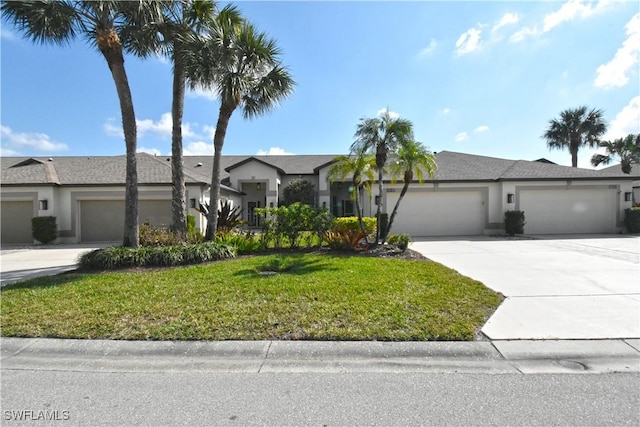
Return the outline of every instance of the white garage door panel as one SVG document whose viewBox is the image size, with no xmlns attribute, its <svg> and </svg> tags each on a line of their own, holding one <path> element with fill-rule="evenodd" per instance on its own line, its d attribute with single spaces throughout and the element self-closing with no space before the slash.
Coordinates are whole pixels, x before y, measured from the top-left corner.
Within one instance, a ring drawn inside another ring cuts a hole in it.
<svg viewBox="0 0 640 427">
<path fill-rule="evenodd" d="M 124 201 L 120 200 L 92 200 L 92 201 L 81 201 L 81 241 L 86 242 L 109 241 L 121 241 L 123 238 L 124 226 Z M 141 224 L 148 220 L 152 225 L 158 226 L 162 225 L 167 226 L 171 224 L 171 201 L 167 200 L 139 200 L 139 222 Z"/>
<path fill-rule="evenodd" d="M 34 207 L 32 201 L 21 201 L 13 202 L 9 201 L 0 203 L 1 209 L 1 240 L 3 244 L 33 243 L 31 224 L 31 220 L 34 215 Z"/>
<path fill-rule="evenodd" d="M 405 233 L 415 237 L 428 236 L 479 235 L 483 234 L 485 221 L 483 197 L 481 192 L 475 191 L 450 191 L 448 192 L 421 192 L 407 193 L 401 203 L 391 231 L 392 234 Z M 388 193 L 387 202 L 387 209 L 389 212 L 393 209 L 400 193 Z"/>
<path fill-rule="evenodd" d="M 613 189 L 558 189 L 556 190 L 524 190 L 520 192 L 520 210 L 524 211 L 526 224 L 524 228 L 525 234 L 561 234 L 584 233 L 614 233 L 616 228 L 616 201 L 617 191 Z"/>
</svg>

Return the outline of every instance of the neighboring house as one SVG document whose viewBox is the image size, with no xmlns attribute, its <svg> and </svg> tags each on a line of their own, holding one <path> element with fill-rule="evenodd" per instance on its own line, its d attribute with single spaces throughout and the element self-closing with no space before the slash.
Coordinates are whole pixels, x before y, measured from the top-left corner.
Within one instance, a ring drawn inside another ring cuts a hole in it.
<svg viewBox="0 0 640 427">
<path fill-rule="evenodd" d="M 479 235 L 503 232 L 505 210 L 524 210 L 526 219 L 525 234 L 610 233 L 623 231 L 624 208 L 631 207 L 632 182 L 640 177 L 613 170 L 598 171 L 566 167 L 544 162 L 500 159 L 445 151 L 435 154 L 439 169 L 433 180 L 412 184 L 400 207 L 392 232 L 415 236 Z M 123 231 L 124 211 L 125 156 L 102 157 L 2 158 L 1 207 L 2 243 L 32 243 L 30 221 L 33 216 L 57 216 L 61 242 L 121 241 Z M 335 155 L 294 155 L 289 156 L 222 156 L 223 177 L 222 198 L 243 209 L 243 218 L 252 226 L 260 226 L 260 219 L 254 212 L 255 208 L 276 206 L 289 182 L 304 178 L 315 186 L 318 206 L 329 209 L 336 216 L 355 214 L 349 182 L 328 183 L 327 176 Z M 140 222 L 148 221 L 155 225 L 169 225 L 171 221 L 171 157 L 139 153 L 138 158 Z M 189 214 L 196 215 L 196 228 L 205 230 L 206 220 L 196 209 L 202 203 L 208 203 L 212 166 L 212 156 L 185 156 L 184 161 Z M 391 212 L 403 183 L 387 180 L 382 198 L 383 211 Z M 374 215 L 377 186 L 373 186 L 371 197 L 365 195 L 362 200 L 366 215 Z"/>
<path fill-rule="evenodd" d="M 627 176 L 633 177 L 633 200 L 635 204 L 640 204 L 640 165 L 636 164 L 632 164 L 632 168 L 631 172 Z M 621 166 L 622 165 L 618 164 L 603 169 L 601 171 L 621 174 Z"/>
</svg>

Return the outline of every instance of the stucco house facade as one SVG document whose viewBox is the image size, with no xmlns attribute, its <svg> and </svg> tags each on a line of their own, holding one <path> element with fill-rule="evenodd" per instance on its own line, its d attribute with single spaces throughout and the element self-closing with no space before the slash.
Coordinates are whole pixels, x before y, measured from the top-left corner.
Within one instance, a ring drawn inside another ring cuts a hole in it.
<svg viewBox="0 0 640 427">
<path fill-rule="evenodd" d="M 639 181 L 638 168 L 629 176 L 614 168 L 598 171 L 560 166 L 546 162 L 503 159 L 444 151 L 436 154 L 438 172 L 433 178 L 422 183 L 413 183 L 401 205 L 392 232 L 409 234 L 415 237 L 498 234 L 504 231 L 504 211 L 524 210 L 526 219 L 525 234 L 606 233 L 623 232 L 624 209 L 632 206 L 634 181 Z M 57 216 L 60 243 L 121 241 L 124 219 L 125 156 L 89 157 L 22 158 L 2 157 L 2 180 L 0 184 L 1 238 L 3 244 L 32 244 L 30 225 L 32 216 Z M 315 185 L 317 206 L 329 209 L 336 216 L 354 214 L 349 182 L 329 182 L 327 176 L 336 155 L 294 155 L 290 156 L 222 156 L 223 182 L 220 198 L 242 208 L 243 216 L 250 226 L 259 226 L 260 220 L 253 210 L 262 207 L 277 206 L 285 188 L 292 180 L 303 179 Z M 171 221 L 171 168 L 170 157 L 138 153 L 139 222 L 148 221 L 155 225 L 169 225 Z M 200 203 L 208 203 L 212 168 L 212 156 L 185 156 L 184 162 L 188 213 L 196 217 L 196 228 L 205 230 L 206 220 L 198 211 Z M 383 195 L 378 199 L 374 185 L 372 195 L 363 197 L 362 204 L 368 216 L 376 212 L 375 200 L 380 199 L 385 212 L 391 212 L 403 185 L 386 178 Z"/>
</svg>

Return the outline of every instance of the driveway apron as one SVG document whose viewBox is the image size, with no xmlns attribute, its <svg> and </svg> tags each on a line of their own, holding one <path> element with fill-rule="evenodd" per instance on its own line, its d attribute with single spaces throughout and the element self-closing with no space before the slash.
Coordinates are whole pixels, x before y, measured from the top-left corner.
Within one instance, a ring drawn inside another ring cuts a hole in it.
<svg viewBox="0 0 640 427">
<path fill-rule="evenodd" d="M 483 283 L 488 287 L 503 294 L 506 299 L 481 330 L 491 339 L 587 339 L 640 338 L 640 237 L 623 235 L 594 235 L 590 236 L 538 236 L 534 239 L 523 238 L 515 239 L 489 237 L 423 238 L 412 243 L 410 247 L 432 260 L 441 263 Z"/>
</svg>

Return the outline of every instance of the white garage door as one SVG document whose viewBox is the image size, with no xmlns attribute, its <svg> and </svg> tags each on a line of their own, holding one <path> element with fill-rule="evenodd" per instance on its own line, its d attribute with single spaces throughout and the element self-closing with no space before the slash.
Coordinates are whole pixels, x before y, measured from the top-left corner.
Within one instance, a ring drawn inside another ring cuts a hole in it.
<svg viewBox="0 0 640 427">
<path fill-rule="evenodd" d="M 606 189 L 579 189 L 521 190 L 519 197 L 519 209 L 524 211 L 526 224 L 524 228 L 525 234 L 558 234 L 589 233 L 615 233 L 616 223 L 617 189 Z"/>
<path fill-rule="evenodd" d="M 431 236 L 480 235 L 484 233 L 485 219 L 485 208 L 482 193 L 478 191 L 441 191 L 439 192 L 408 192 L 402 200 L 395 220 L 391 230 L 392 234 L 406 233 L 414 237 Z M 391 212 L 399 196 L 399 193 L 387 193 L 387 211 Z"/>
<path fill-rule="evenodd" d="M 31 224 L 31 220 L 34 215 L 34 203 L 31 201 L 9 201 L 0 203 L 1 209 L 1 244 L 33 243 Z"/>
<path fill-rule="evenodd" d="M 123 240 L 124 226 L 124 201 L 118 200 L 86 200 L 80 202 L 80 217 L 81 241 L 86 242 L 111 241 L 117 242 Z M 163 225 L 168 227 L 171 223 L 171 200 L 139 200 L 139 222 L 141 224 L 148 220 L 152 225 L 157 226 Z"/>
</svg>

